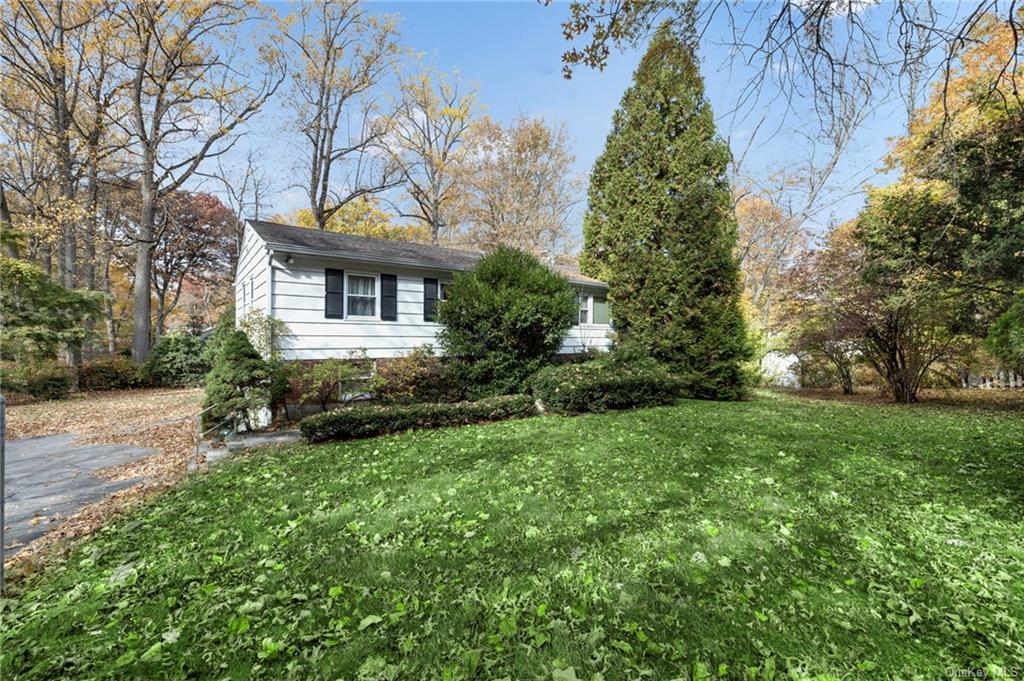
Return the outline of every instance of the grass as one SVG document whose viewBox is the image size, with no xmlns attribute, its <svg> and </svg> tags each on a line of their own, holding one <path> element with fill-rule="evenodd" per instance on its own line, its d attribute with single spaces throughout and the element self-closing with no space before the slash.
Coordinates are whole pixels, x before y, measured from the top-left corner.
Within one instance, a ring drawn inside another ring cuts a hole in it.
<svg viewBox="0 0 1024 681">
<path fill-rule="evenodd" d="M 252 453 L 193 480 L 81 544 L 66 564 L 26 584 L 3 604 L 3 678 L 86 678 L 628 679 L 717 678 L 942 678 L 952 669 L 1018 670 L 1024 655 L 1024 418 L 961 410 L 872 406 L 764 396 L 747 403 L 682 402 L 675 406 L 569 418 L 555 416 L 329 445 L 288 447 Z"/>
</svg>

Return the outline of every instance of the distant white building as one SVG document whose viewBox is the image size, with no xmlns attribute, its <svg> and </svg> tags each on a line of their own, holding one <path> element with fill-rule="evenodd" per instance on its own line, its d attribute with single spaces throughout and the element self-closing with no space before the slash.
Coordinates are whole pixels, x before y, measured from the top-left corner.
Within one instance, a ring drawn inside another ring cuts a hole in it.
<svg viewBox="0 0 1024 681">
<path fill-rule="evenodd" d="M 760 366 L 764 381 L 767 385 L 797 389 L 801 387 L 799 375 L 797 371 L 798 358 L 796 355 L 777 351 L 770 351 L 761 359 Z"/>
<path fill-rule="evenodd" d="M 483 257 L 481 253 L 407 242 L 370 238 L 258 221 L 247 221 L 234 282 L 237 320 L 256 310 L 287 324 L 290 334 L 281 340 L 284 359 L 311 360 L 349 356 L 349 352 L 364 349 L 373 359 L 403 356 L 416 347 L 437 343 L 436 309 L 454 273 L 469 270 Z M 569 330 L 560 352 L 571 355 L 589 348 L 608 349 L 611 333 L 606 283 L 574 272 L 560 272 L 578 292 L 578 323 Z"/>
</svg>

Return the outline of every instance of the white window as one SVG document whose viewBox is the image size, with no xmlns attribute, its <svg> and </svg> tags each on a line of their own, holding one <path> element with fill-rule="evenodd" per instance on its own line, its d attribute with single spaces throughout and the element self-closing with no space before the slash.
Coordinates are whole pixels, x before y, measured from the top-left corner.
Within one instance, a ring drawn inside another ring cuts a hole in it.
<svg viewBox="0 0 1024 681">
<path fill-rule="evenodd" d="M 346 298 L 347 318 L 377 318 L 377 279 L 375 275 L 355 274 L 347 274 L 347 294 Z"/>
<path fill-rule="evenodd" d="M 588 296 L 579 292 L 577 294 L 578 320 L 579 324 L 589 324 L 589 296 Z"/>
<path fill-rule="evenodd" d="M 447 290 L 450 285 L 450 282 L 445 282 L 443 281 L 438 283 L 438 300 L 443 301 L 448 299 Z"/>
</svg>

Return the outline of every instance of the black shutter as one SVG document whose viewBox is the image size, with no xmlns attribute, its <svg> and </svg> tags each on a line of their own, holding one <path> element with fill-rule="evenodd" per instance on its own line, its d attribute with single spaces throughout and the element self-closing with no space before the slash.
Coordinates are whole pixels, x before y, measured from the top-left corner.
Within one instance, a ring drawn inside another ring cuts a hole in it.
<svg viewBox="0 0 1024 681">
<path fill-rule="evenodd" d="M 424 278 L 424 309 L 423 316 L 425 321 L 436 321 L 436 303 L 438 296 L 438 279 L 434 278 Z"/>
<path fill-rule="evenodd" d="M 397 276 L 392 274 L 382 274 L 380 275 L 381 297 L 381 319 L 384 321 L 397 321 Z"/>
<path fill-rule="evenodd" d="M 344 318 L 344 274 L 343 270 L 335 269 L 325 269 L 325 318 Z"/>
</svg>

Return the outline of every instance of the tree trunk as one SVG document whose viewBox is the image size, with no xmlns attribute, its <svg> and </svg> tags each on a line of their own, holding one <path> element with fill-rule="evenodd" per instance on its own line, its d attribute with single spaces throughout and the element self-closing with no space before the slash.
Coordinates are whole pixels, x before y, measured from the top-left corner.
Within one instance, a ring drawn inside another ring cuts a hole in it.
<svg viewBox="0 0 1024 681">
<path fill-rule="evenodd" d="M 915 382 L 911 380 L 906 376 L 901 373 L 893 376 L 888 380 L 893 391 L 895 401 L 902 404 L 917 403 L 917 386 Z"/>
<path fill-rule="evenodd" d="M 141 363 L 148 358 L 150 347 L 150 322 L 151 312 L 150 285 L 152 261 L 155 207 L 156 198 L 151 169 L 152 163 L 144 161 L 144 171 L 141 183 L 141 211 L 137 244 L 133 291 L 133 332 L 132 355 L 135 361 Z M 151 154 L 147 151 L 147 161 L 151 158 Z"/>
<path fill-rule="evenodd" d="M 847 366 L 848 367 L 842 367 L 839 371 L 839 376 L 843 395 L 850 395 L 854 394 L 854 385 L 852 368 Z"/>
<path fill-rule="evenodd" d="M 17 241 L 12 233 L 13 227 L 13 222 L 7 201 L 3 183 L 0 181 L 0 235 L 6 234 L 7 238 L 3 244 L 3 254 L 9 257 L 15 258 L 19 258 L 19 251 Z"/>
<path fill-rule="evenodd" d="M 99 207 L 99 189 L 96 164 L 93 156 L 90 163 L 88 216 L 86 222 L 86 230 L 84 248 L 83 279 L 85 287 L 91 291 L 97 290 L 97 254 L 96 243 L 99 233 L 98 215 Z M 93 339 L 93 335 L 95 331 L 95 321 L 90 318 L 86 322 L 85 356 L 92 358 L 96 353 L 96 345 Z"/>
</svg>

